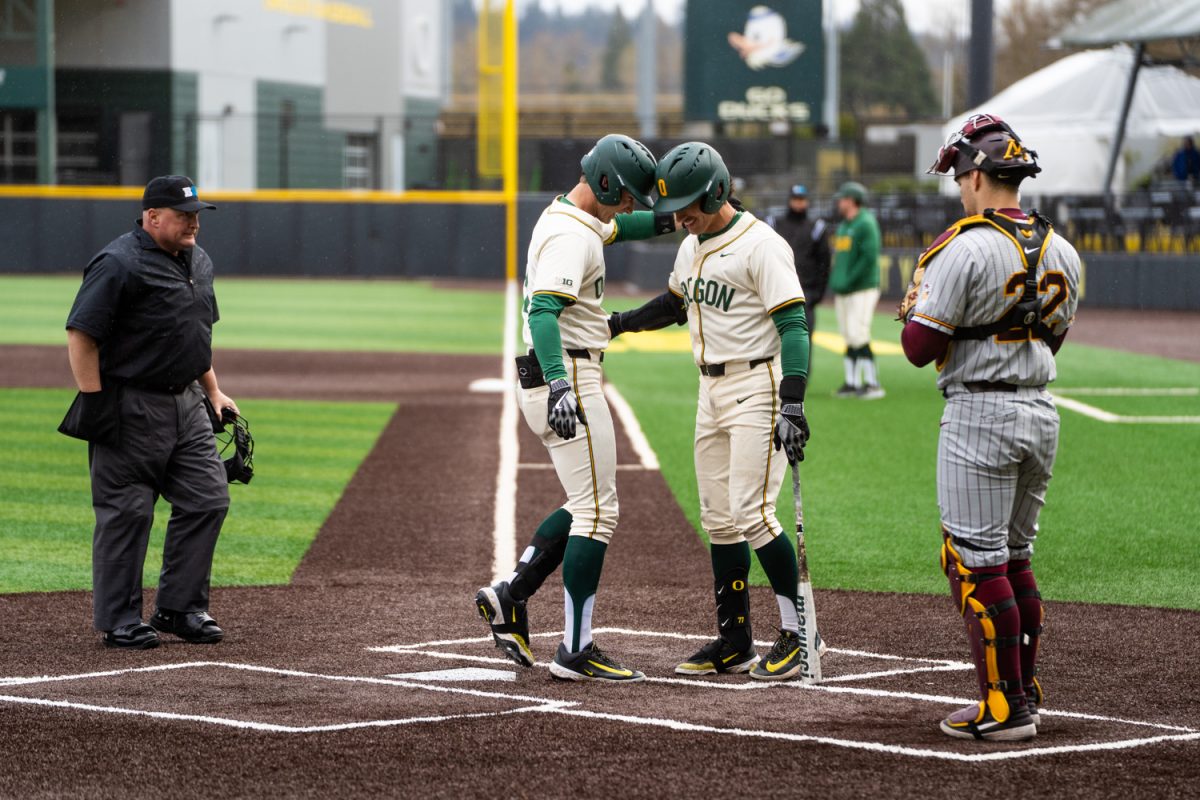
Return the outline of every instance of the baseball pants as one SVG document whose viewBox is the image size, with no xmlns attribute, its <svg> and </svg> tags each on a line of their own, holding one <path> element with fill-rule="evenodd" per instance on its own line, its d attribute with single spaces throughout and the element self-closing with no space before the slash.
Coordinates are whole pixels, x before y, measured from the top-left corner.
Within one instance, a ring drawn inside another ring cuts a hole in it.
<svg viewBox="0 0 1200 800">
<path fill-rule="evenodd" d="M 124 387 L 120 398 L 121 430 L 119 446 L 88 444 L 93 504 L 96 521 L 93 538 L 93 609 L 95 629 L 107 631 L 142 620 L 142 574 L 156 501 L 160 495 L 173 506 L 167 529 L 156 600 L 158 607 L 183 612 L 207 611 L 213 553 L 229 504 L 227 476 L 216 449 L 212 425 L 203 402 L 202 390 L 195 384 L 178 395 Z"/>
<path fill-rule="evenodd" d="M 842 295 L 835 295 L 835 308 L 838 321 L 839 331 L 848 348 L 856 349 L 869 345 L 871 340 L 871 325 L 880 294 L 878 287 Z"/>
<path fill-rule="evenodd" d="M 971 393 L 951 385 L 941 422 L 937 468 L 937 491 L 942 523 L 954 539 L 964 565 L 971 568 L 999 566 L 1013 559 L 1030 559 L 1057 449 L 1059 418 L 1051 396 L 1043 388 L 1021 387 L 1016 393 L 1000 392 Z"/>
<path fill-rule="evenodd" d="M 783 531 L 775 515 L 775 506 L 787 465 L 786 458 L 773 448 L 772 435 L 779 408 L 778 385 L 781 374 L 778 356 L 770 362 L 749 369 L 747 362 L 727 365 L 727 374 L 717 377 L 700 376 L 694 452 L 702 525 L 713 544 L 734 544 L 745 540 L 756 550 L 778 536 Z"/>
<path fill-rule="evenodd" d="M 593 351 L 590 360 L 564 354 L 564 361 L 572 387 L 583 408 L 588 425 L 577 424 L 576 437 L 568 440 L 560 438 L 550 427 L 547 420 L 548 386 L 526 389 L 518 387 L 519 404 L 527 424 L 547 448 L 560 482 L 568 497 L 564 506 L 572 515 L 570 535 L 588 537 L 608 543 L 611 539 L 618 517 L 615 434 L 610 410 L 603 392 L 603 377 L 599 359 L 600 351 Z"/>
</svg>

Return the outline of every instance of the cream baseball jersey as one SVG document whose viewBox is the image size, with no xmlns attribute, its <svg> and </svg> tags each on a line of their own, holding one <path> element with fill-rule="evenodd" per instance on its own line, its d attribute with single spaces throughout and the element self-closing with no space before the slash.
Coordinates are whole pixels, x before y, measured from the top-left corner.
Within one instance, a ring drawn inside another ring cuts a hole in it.
<svg viewBox="0 0 1200 800">
<path fill-rule="evenodd" d="M 615 237 L 617 228 L 611 223 L 605 223 L 557 197 L 540 217 L 534 228 L 528 252 L 524 285 L 523 334 L 526 347 L 533 347 L 528 321 L 528 314 L 533 294 L 549 294 L 561 297 L 569 304 L 558 319 L 563 347 L 569 349 L 605 349 L 609 342 L 608 315 L 602 308 L 605 278 L 603 247 Z"/>
<path fill-rule="evenodd" d="M 963 229 L 929 259 L 912 320 L 952 336 L 956 328 L 986 325 L 1000 318 L 1020 299 L 1027 268 L 1015 243 L 1008 236 L 986 225 Z M 979 340 L 965 339 L 953 341 L 944 359 L 938 364 L 940 389 L 952 383 L 983 381 L 1004 382 L 1024 386 L 1039 386 L 1053 381 L 1056 375 L 1054 357 L 1048 344 L 1019 328 Z M 1078 304 L 1080 260 L 1074 248 L 1064 239 L 1051 233 L 1036 272 L 1044 324 L 1056 335 L 1063 335 L 1073 322 Z"/>
<path fill-rule="evenodd" d="M 702 242 L 696 235 L 689 235 L 680 246 L 669 282 L 670 291 L 683 298 L 686 305 L 694 357 L 697 364 L 713 364 L 773 357 L 780 352 L 780 340 L 770 313 L 804 299 L 790 246 L 775 231 L 748 212 L 741 212 L 726 230 Z"/>
</svg>

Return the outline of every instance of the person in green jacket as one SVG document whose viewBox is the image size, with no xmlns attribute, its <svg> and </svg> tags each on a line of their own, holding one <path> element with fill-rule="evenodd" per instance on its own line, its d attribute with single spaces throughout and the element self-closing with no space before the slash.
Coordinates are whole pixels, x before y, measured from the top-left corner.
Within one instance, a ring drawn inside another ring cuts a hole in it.
<svg viewBox="0 0 1200 800">
<path fill-rule="evenodd" d="M 846 381 L 836 393 L 840 397 L 858 397 L 864 399 L 877 399 L 883 397 L 883 389 L 871 350 L 871 320 L 880 297 L 880 225 L 871 211 L 863 207 L 866 202 L 866 187 L 855 181 L 846 181 L 835 195 L 842 221 L 834 238 L 833 269 L 829 277 L 829 290 L 834 292 L 834 306 L 838 312 L 838 328 L 846 342 Z"/>
<path fill-rule="evenodd" d="M 870 344 L 871 321 L 880 296 L 879 254 L 881 237 L 879 226 L 872 212 L 864 207 L 867 191 L 861 183 L 845 182 L 835 196 L 842 220 L 835 234 L 834 260 L 828 288 L 835 294 L 835 305 L 840 332 L 846 343 L 844 384 L 835 392 L 838 397 L 855 397 L 863 399 L 878 399 L 884 396 Z"/>
</svg>

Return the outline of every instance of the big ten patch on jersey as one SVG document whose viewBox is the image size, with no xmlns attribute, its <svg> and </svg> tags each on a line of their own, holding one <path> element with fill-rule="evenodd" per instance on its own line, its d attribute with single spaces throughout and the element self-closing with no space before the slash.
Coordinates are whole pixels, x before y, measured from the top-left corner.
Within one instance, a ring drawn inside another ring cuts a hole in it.
<svg viewBox="0 0 1200 800">
<path fill-rule="evenodd" d="M 683 280 L 681 286 L 685 307 L 689 307 L 694 304 L 702 304 L 728 313 L 737 290 L 721 280 L 712 278 L 707 279 L 697 276 Z"/>
<path fill-rule="evenodd" d="M 853 242 L 852 236 L 847 235 L 837 235 L 834 239 L 834 246 L 835 252 L 847 252 L 851 250 Z"/>
</svg>

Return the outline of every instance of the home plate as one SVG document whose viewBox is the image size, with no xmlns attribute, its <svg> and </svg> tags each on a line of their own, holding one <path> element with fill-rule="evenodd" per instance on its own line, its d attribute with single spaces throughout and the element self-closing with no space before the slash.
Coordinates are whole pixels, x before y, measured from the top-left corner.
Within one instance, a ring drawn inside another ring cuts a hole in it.
<svg viewBox="0 0 1200 800">
<path fill-rule="evenodd" d="M 475 393 L 491 393 L 489 394 L 503 393 L 508 388 L 508 384 L 501 378 L 483 378 L 472 381 L 469 385 L 469 391 Z"/>
<path fill-rule="evenodd" d="M 385 676 L 396 679 L 433 682 L 503 681 L 515 682 L 517 677 L 515 671 L 470 667 L 430 671 L 393 674 Z"/>
</svg>

